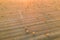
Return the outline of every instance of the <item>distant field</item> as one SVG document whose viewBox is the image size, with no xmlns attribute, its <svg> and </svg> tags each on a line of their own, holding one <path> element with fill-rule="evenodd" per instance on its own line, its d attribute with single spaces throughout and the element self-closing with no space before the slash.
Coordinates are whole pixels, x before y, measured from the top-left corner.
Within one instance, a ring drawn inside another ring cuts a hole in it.
<svg viewBox="0 0 60 40">
<path fill-rule="evenodd" d="M 44 31 L 49 30 L 50 33 L 50 31 L 55 32 L 56 31 L 57 33 L 55 34 L 60 33 L 60 31 L 58 33 L 58 30 L 60 30 L 60 4 L 60 0 L 0 0 L 0 40 L 38 40 L 39 39 L 40 40 L 40 39 L 40 36 L 33 37 L 32 34 L 33 33 L 26 34 L 25 29 L 25 27 L 29 27 L 27 29 L 31 31 L 32 32 L 36 31 L 34 32 L 38 31 L 36 32 L 41 32 L 42 34 L 47 33 Z M 51 39 L 47 39 L 45 40 L 50 40 Z M 39 33 L 38 33 L 39 35 L 41 34 Z M 54 39 L 56 40 L 58 38 Z M 45 39 L 41 39 L 42 40 L 43 40 Z M 55 31 L 53 31 L 54 29 Z M 60 37 L 59 35 L 58 37 Z M 43 31 L 45 32 L 42 32 Z"/>
</svg>

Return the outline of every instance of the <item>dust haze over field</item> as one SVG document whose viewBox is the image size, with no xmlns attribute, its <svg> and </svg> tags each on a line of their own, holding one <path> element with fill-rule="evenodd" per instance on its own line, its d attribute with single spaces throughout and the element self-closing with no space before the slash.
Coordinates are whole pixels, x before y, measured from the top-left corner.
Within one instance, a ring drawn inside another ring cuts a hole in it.
<svg viewBox="0 0 60 40">
<path fill-rule="evenodd" d="M 60 9 L 60 2 L 59 4 L 60 1 L 58 0 L 53 1 L 55 0 L 43 0 L 45 1 L 41 0 L 5 0 L 7 1 L 2 0 L 1 2 L 0 0 L 0 13 L 3 17 L 5 15 L 6 18 L 5 19 L 11 17 L 11 18 L 15 18 L 18 17 L 19 14 L 19 16 L 18 20 L 20 17 L 21 12 L 25 19 L 26 18 L 39 17 L 41 14 L 43 17 L 43 14 L 50 15 L 55 18 L 58 19 L 60 18 L 58 15 L 60 15 L 59 13 Z M 2 11 L 3 11 L 3 12 L 2 13 Z M 55 14 L 56 14 L 56 15 L 55 16 Z M 8 17 L 8 16 L 9 16 L 10 17 Z M 3 19 L 2 18 L 2 20 L 3 20 Z"/>
<path fill-rule="evenodd" d="M 60 28 L 60 0 L 0 0 L 0 38 L 1 40 L 19 40 L 19 39 L 22 39 L 22 40 L 30 40 L 32 39 L 35 40 L 34 38 L 32 38 L 27 35 L 26 35 L 26 37 L 24 36 L 25 35 L 25 30 L 24 30 L 24 27 L 28 26 L 28 30 L 30 30 L 32 33 L 33 31 L 41 31 L 41 30 L 45 30 L 46 32 L 45 27 L 46 29 L 50 30 L 49 28 L 51 27 L 52 28 L 51 30 L 57 28 L 58 29 L 58 26 Z M 27 37 L 30 37 L 27 39 Z M 37 26 L 36 24 L 38 24 Z M 29 34 L 31 36 L 31 34 Z M 37 40 L 37 38 L 36 39 Z M 32 26 L 31 25 L 32 25 Z M 59 32 L 60 33 L 60 32 Z M 60 35 L 60 34 L 59 35 Z M 37 36 L 36 36 L 37 37 Z M 12 38 L 13 37 L 13 38 Z M 25 39 L 24 39 L 25 38 Z"/>
</svg>

